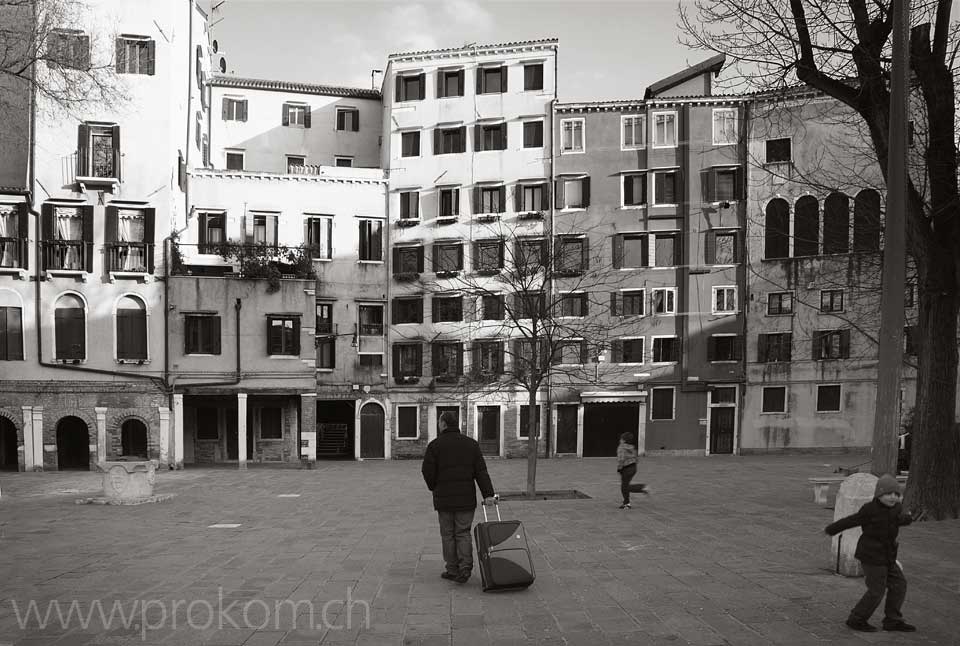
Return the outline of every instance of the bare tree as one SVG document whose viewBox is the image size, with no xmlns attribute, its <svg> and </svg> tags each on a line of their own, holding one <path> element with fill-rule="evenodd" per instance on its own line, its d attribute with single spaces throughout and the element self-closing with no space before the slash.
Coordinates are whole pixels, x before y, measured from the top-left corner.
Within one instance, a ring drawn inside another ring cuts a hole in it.
<svg viewBox="0 0 960 646">
<path fill-rule="evenodd" d="M 921 163 L 910 171 L 906 220 L 907 249 L 915 264 L 919 295 L 918 377 L 913 446 L 906 505 L 914 511 L 938 519 L 960 515 L 960 433 L 956 424 L 958 312 L 960 308 L 960 207 L 958 199 L 956 132 L 956 61 L 958 26 L 950 23 L 951 0 L 913 0 L 910 57 L 914 124 L 925 145 L 915 158 Z M 891 41 L 893 17 L 889 0 L 695 0 L 692 12 L 680 6 L 680 20 L 686 44 L 724 54 L 735 61 L 727 83 L 740 89 L 762 90 L 772 94 L 789 92 L 799 81 L 844 104 L 857 115 L 885 182 L 889 149 Z"/>
</svg>

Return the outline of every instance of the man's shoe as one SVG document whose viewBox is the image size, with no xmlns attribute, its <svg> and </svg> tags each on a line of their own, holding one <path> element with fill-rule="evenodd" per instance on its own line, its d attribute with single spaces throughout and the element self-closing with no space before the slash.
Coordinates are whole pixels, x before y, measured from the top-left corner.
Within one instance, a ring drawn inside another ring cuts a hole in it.
<svg viewBox="0 0 960 646">
<path fill-rule="evenodd" d="M 449 580 L 456 580 L 458 576 L 457 574 L 452 573 L 444 571 L 440 576 L 444 579 Z"/>
<path fill-rule="evenodd" d="M 456 583 L 461 584 L 466 583 L 469 579 L 471 575 L 470 572 L 461 572 L 453 579 Z"/>
<path fill-rule="evenodd" d="M 916 626 L 909 624 L 901 620 L 896 622 L 883 624 L 883 631 L 914 632 L 917 630 Z"/>
<path fill-rule="evenodd" d="M 854 630 L 862 632 L 876 632 L 878 629 L 864 620 L 850 618 L 845 622 L 848 627 Z"/>
</svg>

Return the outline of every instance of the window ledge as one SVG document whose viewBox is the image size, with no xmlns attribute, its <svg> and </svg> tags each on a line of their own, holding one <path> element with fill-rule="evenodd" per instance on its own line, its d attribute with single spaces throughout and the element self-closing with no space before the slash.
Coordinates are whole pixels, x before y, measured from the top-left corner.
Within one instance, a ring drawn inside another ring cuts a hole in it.
<svg viewBox="0 0 960 646">
<path fill-rule="evenodd" d="M 560 213 L 565 213 L 585 211 L 587 210 L 587 207 L 564 207 L 560 209 Z"/>
<path fill-rule="evenodd" d="M 359 260 L 358 259 L 357 264 L 384 264 L 384 260 Z"/>
<path fill-rule="evenodd" d="M 483 213 L 475 215 L 478 222 L 491 222 L 496 221 L 500 219 L 500 213 Z"/>
<path fill-rule="evenodd" d="M 451 216 L 441 216 L 437 217 L 436 221 L 438 225 L 443 225 L 455 223 L 458 219 L 458 216 L 453 215 Z"/>
<path fill-rule="evenodd" d="M 416 441 L 420 439 L 418 435 L 418 437 L 402 437 L 396 436 L 393 438 L 397 441 Z"/>
<path fill-rule="evenodd" d="M 726 316 L 735 315 L 739 313 L 738 311 L 715 311 L 710 313 L 713 315 L 716 316 Z"/>
<path fill-rule="evenodd" d="M 630 146 L 623 146 L 621 147 L 621 151 L 625 151 L 644 150 L 648 147 L 645 143 L 644 145 Z"/>
<path fill-rule="evenodd" d="M 298 355 L 268 355 L 268 359 L 287 360 L 299 360 L 302 358 Z"/>
<path fill-rule="evenodd" d="M 335 369 L 331 368 L 316 368 L 316 372 L 319 373 L 333 373 Z"/>
<path fill-rule="evenodd" d="M 84 365 L 88 362 L 86 358 L 82 359 L 62 359 L 57 358 L 53 359 L 54 364 L 55 363 L 67 365 Z"/>
<path fill-rule="evenodd" d="M 648 204 L 644 203 L 645 204 L 629 205 L 625 205 L 619 206 L 620 210 L 640 210 L 648 208 Z"/>
<path fill-rule="evenodd" d="M 655 207 L 674 208 L 680 207 L 679 203 L 654 203 L 649 206 Z"/>
<path fill-rule="evenodd" d="M 133 271 L 113 271 L 109 273 L 109 279 L 112 284 L 118 279 L 126 279 L 143 280 L 144 283 L 150 283 L 153 277 L 152 274 L 145 271 L 141 272 Z"/>
<path fill-rule="evenodd" d="M 739 360 L 711 360 L 710 363 L 713 364 L 736 364 L 740 362 Z"/>
<path fill-rule="evenodd" d="M 788 411 L 761 411 L 760 414 L 763 415 L 786 415 Z"/>
<path fill-rule="evenodd" d="M 611 365 L 622 366 L 636 367 L 646 365 L 642 362 L 611 362 Z"/>
<path fill-rule="evenodd" d="M 649 365 L 655 366 L 659 366 L 678 365 L 679 361 L 671 361 L 667 362 L 651 362 L 651 364 Z"/>
<path fill-rule="evenodd" d="M 74 179 L 81 186 L 81 190 L 83 190 L 85 185 L 97 186 L 108 185 L 115 187 L 120 184 L 120 179 L 111 177 L 110 178 L 86 176 L 78 176 Z"/>
<path fill-rule="evenodd" d="M 130 365 L 130 364 L 137 365 L 148 365 L 152 362 L 148 359 L 119 359 L 119 358 L 115 360 L 117 364 Z"/>
<path fill-rule="evenodd" d="M 561 148 L 560 154 L 563 155 L 584 154 L 586 150 L 562 150 Z"/>
<path fill-rule="evenodd" d="M 421 218 L 401 218 L 397 220 L 397 226 L 404 227 L 408 227 L 415 226 L 421 223 Z"/>
<path fill-rule="evenodd" d="M 26 269 L 14 267 L 0 267 L 0 275 L 8 274 L 12 275 L 21 280 L 27 280 L 28 271 Z"/>
<path fill-rule="evenodd" d="M 79 278 L 83 282 L 87 282 L 87 272 L 83 270 L 73 270 L 51 269 L 45 271 L 44 276 L 47 279 L 58 276 Z"/>
<path fill-rule="evenodd" d="M 212 353 L 184 353 L 184 356 L 189 357 L 211 357 L 220 356 Z"/>
</svg>

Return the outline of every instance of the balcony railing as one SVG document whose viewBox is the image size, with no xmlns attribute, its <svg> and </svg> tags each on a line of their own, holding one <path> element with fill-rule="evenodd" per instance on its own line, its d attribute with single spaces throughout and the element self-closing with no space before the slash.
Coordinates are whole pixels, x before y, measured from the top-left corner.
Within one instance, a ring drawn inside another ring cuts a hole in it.
<svg viewBox="0 0 960 646">
<path fill-rule="evenodd" d="M 141 243 L 125 242 L 123 243 L 114 243 L 106 245 L 106 256 L 107 270 L 117 272 L 148 272 L 153 266 L 154 243 Z"/>
<path fill-rule="evenodd" d="M 322 170 L 324 167 L 320 165 L 294 165 L 288 166 L 288 174 L 301 175 L 312 175 L 314 176 L 324 174 Z"/>
<path fill-rule="evenodd" d="M 42 242 L 43 260 L 43 267 L 47 270 L 70 270 L 85 271 L 93 253 L 93 243 L 80 240 L 57 240 Z"/>
<path fill-rule="evenodd" d="M 227 263 L 221 267 L 232 267 L 231 275 L 241 278 L 277 280 L 281 278 L 310 279 L 315 278 L 313 259 L 321 257 L 319 248 L 314 246 L 295 246 L 255 244 L 245 244 L 234 242 L 190 244 L 177 243 L 173 245 L 173 256 L 171 260 L 171 273 L 175 275 L 192 275 L 211 267 L 208 263 L 196 264 L 193 259 L 199 254 L 217 254 Z"/>
<path fill-rule="evenodd" d="M 0 268 L 25 268 L 25 263 L 28 256 L 28 240 L 24 238 L 0 237 Z"/>
</svg>

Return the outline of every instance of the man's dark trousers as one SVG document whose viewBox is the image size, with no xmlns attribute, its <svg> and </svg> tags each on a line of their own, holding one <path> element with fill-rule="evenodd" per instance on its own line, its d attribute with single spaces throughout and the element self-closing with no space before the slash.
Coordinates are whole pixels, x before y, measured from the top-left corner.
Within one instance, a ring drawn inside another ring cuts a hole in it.
<svg viewBox="0 0 960 646">
<path fill-rule="evenodd" d="M 860 562 L 864 571 L 867 591 L 849 614 L 851 619 L 867 621 L 875 611 L 886 593 L 884 625 L 896 624 L 902 620 L 901 610 L 906 594 L 906 580 L 899 566 L 895 562 L 888 565 L 874 565 Z"/>
<path fill-rule="evenodd" d="M 473 565 L 473 555 L 471 531 L 472 522 L 474 517 L 474 510 L 466 511 L 438 511 L 443 556 L 446 564 L 446 571 L 453 575 L 464 572 L 471 572 Z"/>
</svg>

